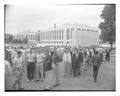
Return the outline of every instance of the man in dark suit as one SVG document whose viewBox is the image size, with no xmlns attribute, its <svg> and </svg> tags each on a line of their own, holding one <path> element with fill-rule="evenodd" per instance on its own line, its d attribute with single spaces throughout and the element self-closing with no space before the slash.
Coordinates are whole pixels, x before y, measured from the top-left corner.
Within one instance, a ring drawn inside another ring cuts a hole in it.
<svg viewBox="0 0 120 96">
<path fill-rule="evenodd" d="M 73 71 L 74 77 L 78 77 L 80 74 L 80 53 L 79 55 L 78 51 L 77 49 L 73 55 L 73 60 L 72 58 L 73 62 Z"/>
</svg>

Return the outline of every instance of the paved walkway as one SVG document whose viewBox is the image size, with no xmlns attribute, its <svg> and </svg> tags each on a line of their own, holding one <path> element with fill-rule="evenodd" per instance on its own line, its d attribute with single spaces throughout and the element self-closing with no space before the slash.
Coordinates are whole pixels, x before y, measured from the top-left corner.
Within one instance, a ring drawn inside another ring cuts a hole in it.
<svg viewBox="0 0 120 96">
<path fill-rule="evenodd" d="M 94 83 L 93 81 L 92 74 L 92 67 L 87 70 L 88 71 L 82 72 L 82 73 L 80 77 L 63 77 L 64 69 L 63 71 L 63 66 L 64 65 L 60 64 L 60 85 L 54 88 L 51 89 L 54 90 L 115 90 L 115 57 L 113 56 L 112 55 L 111 60 L 108 64 L 108 62 L 103 62 L 103 63 L 100 68 L 98 76 L 98 82 Z M 22 82 L 22 86 L 23 86 L 25 90 L 42 90 L 46 88 L 47 87 L 51 87 L 54 83 L 54 76 L 52 72 L 53 71 L 49 72 L 49 76 L 46 77 L 48 77 L 45 81 L 44 83 L 40 82 L 27 82 L 27 79 L 26 74 L 24 74 Z M 10 77 L 11 78 L 13 79 L 11 79 L 6 82 L 10 82 L 12 83 L 7 83 L 7 89 L 9 90 L 13 90 L 12 85 L 12 84 L 14 80 L 14 78 Z"/>
</svg>

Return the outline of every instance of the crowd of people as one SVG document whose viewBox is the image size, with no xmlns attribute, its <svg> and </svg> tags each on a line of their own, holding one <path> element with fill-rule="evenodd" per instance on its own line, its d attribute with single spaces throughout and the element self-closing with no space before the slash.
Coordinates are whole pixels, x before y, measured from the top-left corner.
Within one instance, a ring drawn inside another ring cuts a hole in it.
<svg viewBox="0 0 120 96">
<path fill-rule="evenodd" d="M 62 64 L 64 65 L 64 77 L 71 77 L 69 76 L 75 77 L 79 77 L 83 71 L 88 71 L 86 70 L 90 67 L 93 67 L 93 76 L 94 82 L 96 82 L 99 69 L 99 68 L 103 61 L 110 61 L 110 49 L 103 50 L 105 49 L 101 48 L 88 48 L 74 47 L 70 47 L 66 46 L 61 48 L 62 47 L 52 47 L 48 46 L 44 47 L 28 46 L 26 47 L 22 46 L 20 47 L 8 46 L 6 47 L 5 45 L 5 78 L 6 80 L 10 73 L 15 77 L 15 82 L 14 80 L 13 87 L 14 89 L 23 90 L 22 85 L 21 83 L 23 74 L 26 74 L 27 78 L 27 82 L 44 82 L 51 70 L 53 71 L 55 82 L 52 86 L 56 86 L 60 85 L 59 70 L 60 69 L 59 65 Z M 104 53 L 106 53 L 105 56 L 105 60 L 104 57 Z"/>
</svg>

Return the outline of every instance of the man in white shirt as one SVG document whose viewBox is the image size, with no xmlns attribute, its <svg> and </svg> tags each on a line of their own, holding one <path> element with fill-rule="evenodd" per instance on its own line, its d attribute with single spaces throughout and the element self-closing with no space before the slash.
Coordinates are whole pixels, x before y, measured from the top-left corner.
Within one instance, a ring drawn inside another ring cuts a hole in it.
<svg viewBox="0 0 120 96">
<path fill-rule="evenodd" d="M 71 55 L 69 51 L 67 49 L 66 51 L 63 55 L 63 62 L 65 65 L 65 76 L 70 76 L 70 72 L 71 64 Z"/>
<path fill-rule="evenodd" d="M 43 50 L 39 50 L 36 55 L 37 60 L 36 67 L 36 81 L 40 81 L 39 80 L 42 82 L 43 82 L 44 76 L 44 64 L 45 60 L 44 62 L 46 55 L 41 51 Z M 40 79 L 41 77 L 41 80 Z"/>
<path fill-rule="evenodd" d="M 35 61 L 36 57 L 34 53 L 31 51 L 34 49 L 31 48 L 29 53 L 28 53 L 26 57 L 27 57 L 27 73 L 28 81 L 33 81 L 35 72 Z"/>
<path fill-rule="evenodd" d="M 21 85 L 22 73 L 22 61 L 21 54 L 22 52 L 21 51 L 17 51 L 17 58 L 16 56 L 13 60 L 13 66 L 12 66 L 14 70 L 14 75 L 16 78 L 15 83 L 14 81 L 13 88 L 17 89 L 16 88 L 17 83 L 18 85 L 18 90 L 21 90 L 22 89 Z"/>
</svg>

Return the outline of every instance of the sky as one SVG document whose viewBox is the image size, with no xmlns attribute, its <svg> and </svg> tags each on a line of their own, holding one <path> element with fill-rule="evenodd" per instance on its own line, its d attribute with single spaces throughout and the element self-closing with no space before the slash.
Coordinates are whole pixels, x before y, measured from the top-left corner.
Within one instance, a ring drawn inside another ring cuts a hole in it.
<svg viewBox="0 0 120 96">
<path fill-rule="evenodd" d="M 29 29 L 30 31 L 35 32 L 39 30 L 45 30 L 54 26 L 55 23 L 57 25 L 55 26 L 60 26 L 64 24 L 64 23 L 68 23 L 75 24 L 73 23 L 85 24 L 89 25 L 93 27 L 98 27 L 99 23 L 103 21 L 100 17 L 100 13 L 101 14 L 103 9 L 105 5 L 45 5 L 35 6 L 31 6 L 25 5 L 27 6 L 17 5 L 7 5 L 5 9 L 5 31 L 6 33 L 15 34 L 19 34 L 20 32 L 24 32 Z"/>
</svg>

